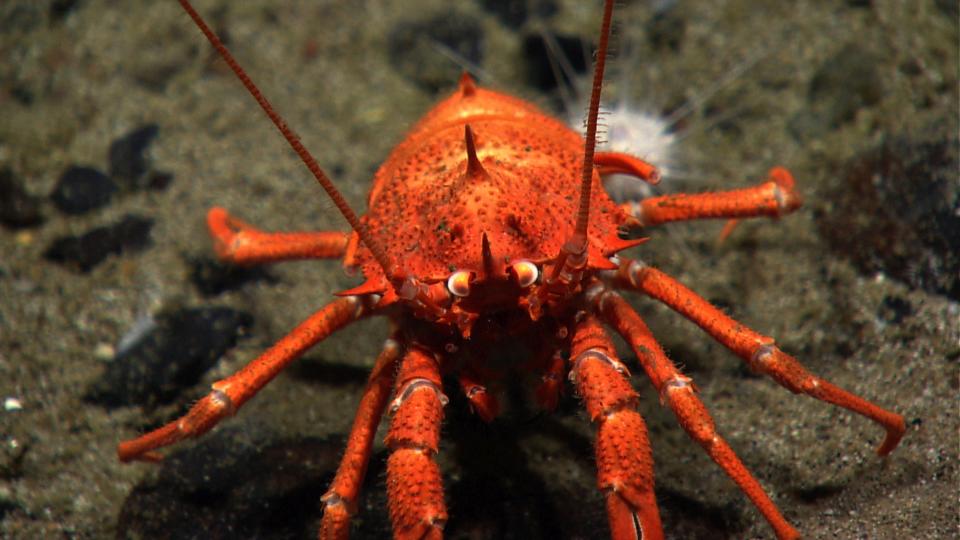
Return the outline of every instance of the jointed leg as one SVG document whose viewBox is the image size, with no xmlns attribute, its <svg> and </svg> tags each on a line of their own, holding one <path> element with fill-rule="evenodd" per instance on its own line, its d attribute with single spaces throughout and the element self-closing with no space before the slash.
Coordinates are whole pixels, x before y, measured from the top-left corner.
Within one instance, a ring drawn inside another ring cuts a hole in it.
<svg viewBox="0 0 960 540">
<path fill-rule="evenodd" d="M 468 400 L 472 411 L 485 422 L 492 422 L 499 414 L 499 403 L 495 396 L 489 392 L 486 385 L 481 381 L 485 380 L 476 372 L 472 369 L 466 368 L 459 373 L 458 379 L 462 392 Z"/>
<path fill-rule="evenodd" d="M 303 259 L 339 258 L 343 256 L 346 250 L 348 234 L 333 231 L 276 233 L 264 232 L 232 216 L 224 208 L 214 207 L 209 210 L 207 217 L 207 225 L 214 242 L 215 251 L 220 259 L 234 264 L 245 265 Z"/>
<path fill-rule="evenodd" d="M 713 421 L 705 407 L 696 395 L 691 379 L 682 375 L 668 358 L 638 314 L 614 291 L 605 291 L 597 298 L 599 310 L 605 322 L 611 325 L 628 342 L 660 396 L 662 401 L 672 409 L 684 430 L 704 448 L 713 461 L 717 463 L 751 500 L 771 525 L 779 539 L 796 539 L 801 536 L 785 519 L 759 483 L 747 469 L 727 443 L 716 431 Z"/>
<path fill-rule="evenodd" d="M 785 168 L 777 167 L 770 171 L 767 181 L 755 187 L 711 193 L 668 195 L 648 198 L 641 201 L 624 203 L 620 206 L 625 212 L 639 221 L 639 225 L 646 227 L 668 222 L 723 218 L 732 219 L 762 216 L 778 217 L 793 211 L 801 205 L 801 199 L 795 188 L 795 183 L 791 174 Z"/>
<path fill-rule="evenodd" d="M 654 493 L 653 458 L 643 419 L 636 410 L 637 395 L 629 382 L 629 373 L 617 357 L 612 343 L 594 316 L 587 316 L 576 325 L 572 341 L 570 374 L 593 422 L 597 424 L 596 455 L 598 470 L 598 487 L 605 494 L 612 539 L 617 540 L 663 540 L 663 532 Z"/>
<path fill-rule="evenodd" d="M 167 446 L 184 439 L 198 436 L 210 430 L 223 418 L 231 415 L 268 383 L 288 364 L 308 349 L 334 332 L 363 316 L 362 300 L 356 297 L 344 297 L 331 302 L 312 315 L 287 335 L 235 374 L 212 385 L 213 391 L 203 398 L 183 417 L 133 440 L 121 442 L 117 449 L 119 459 L 123 462 L 134 460 L 159 461 L 163 457 L 153 450 Z"/>
<path fill-rule="evenodd" d="M 746 361 L 756 371 L 767 374 L 781 385 L 795 393 L 803 393 L 862 415 L 880 424 L 886 431 L 885 439 L 877 451 L 880 456 L 886 455 L 896 447 L 905 432 L 905 424 L 902 416 L 883 409 L 864 399 L 839 388 L 824 380 L 811 375 L 796 359 L 780 350 L 774 343 L 773 338 L 759 334 L 732 319 L 698 295 L 671 277 L 638 261 L 624 261 L 618 271 L 616 282 L 617 286 L 642 292 L 662 302 L 699 326 L 719 342 Z"/>
<path fill-rule="evenodd" d="M 544 352 L 549 355 L 542 369 L 541 381 L 536 390 L 535 397 L 536 403 L 546 411 L 551 412 L 557 408 L 563 387 L 563 377 L 565 369 L 565 363 L 563 358 L 559 351 L 552 351 L 547 348 Z"/>
<path fill-rule="evenodd" d="M 637 177 L 645 181 L 650 184 L 657 185 L 660 181 L 660 174 L 654 166 L 634 156 L 625 153 L 615 152 L 597 152 L 594 156 L 594 164 L 601 175 L 623 174 Z"/>
<path fill-rule="evenodd" d="M 396 380 L 395 398 L 390 406 L 393 416 L 385 442 L 391 452 L 387 465 L 387 483 L 388 501 L 395 540 L 438 539 L 442 537 L 442 530 L 447 518 L 439 469 L 434 459 L 439 449 L 440 427 L 443 415 L 443 407 L 447 400 L 442 391 L 440 371 L 437 359 L 433 353 L 417 344 L 412 344 L 402 358 Z"/>
<path fill-rule="evenodd" d="M 355 506 L 368 464 L 374 438 L 392 389 L 400 347 L 394 339 L 388 339 L 369 377 L 354 420 L 343 457 L 330 487 L 321 500 L 326 504 L 319 531 L 319 540 L 346 540 L 349 535 L 350 516 L 356 511 Z"/>
</svg>

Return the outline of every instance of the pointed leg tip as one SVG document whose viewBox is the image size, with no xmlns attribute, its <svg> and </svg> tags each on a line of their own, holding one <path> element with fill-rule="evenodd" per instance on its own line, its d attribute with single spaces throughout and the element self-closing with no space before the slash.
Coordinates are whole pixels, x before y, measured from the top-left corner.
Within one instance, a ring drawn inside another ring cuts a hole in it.
<svg viewBox="0 0 960 540">
<path fill-rule="evenodd" d="M 138 461 L 157 463 L 163 461 L 163 455 L 155 451 L 151 451 L 139 452 L 131 448 L 131 444 L 136 441 L 126 441 L 119 444 L 117 448 L 117 454 L 118 460 L 122 463 L 128 463 Z"/>
<path fill-rule="evenodd" d="M 888 427 L 886 436 L 883 442 L 877 450 L 877 454 L 882 457 L 889 455 L 899 444 L 905 434 L 906 428 L 905 423 L 902 417 L 899 417 L 899 422 L 896 424 Z"/>
</svg>

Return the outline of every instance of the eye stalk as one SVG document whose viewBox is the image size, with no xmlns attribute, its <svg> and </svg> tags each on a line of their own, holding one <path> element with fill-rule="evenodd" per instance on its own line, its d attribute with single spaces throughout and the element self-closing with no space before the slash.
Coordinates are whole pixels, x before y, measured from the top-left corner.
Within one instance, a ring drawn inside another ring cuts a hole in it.
<svg viewBox="0 0 960 540">
<path fill-rule="evenodd" d="M 450 275 L 447 281 L 447 290 L 453 295 L 459 297 L 467 297 L 470 293 L 470 283 L 474 277 L 471 272 L 461 270 L 455 272 Z"/>
<path fill-rule="evenodd" d="M 539 277 L 539 269 L 533 262 L 522 260 L 511 265 L 511 269 L 512 273 L 515 278 L 518 285 L 523 288 L 529 287 L 535 283 Z"/>
</svg>

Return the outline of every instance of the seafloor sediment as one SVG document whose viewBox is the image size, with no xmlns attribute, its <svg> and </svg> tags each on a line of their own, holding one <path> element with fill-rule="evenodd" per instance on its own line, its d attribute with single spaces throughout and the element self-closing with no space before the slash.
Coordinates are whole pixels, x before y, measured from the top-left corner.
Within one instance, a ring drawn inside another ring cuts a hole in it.
<svg viewBox="0 0 960 540">
<path fill-rule="evenodd" d="M 322 494 L 338 459 L 367 370 L 387 333 L 386 324 L 366 321 L 319 345 L 217 431 L 200 441 L 181 444 L 164 466 L 117 464 L 114 445 L 185 410 L 215 380 L 238 368 L 342 289 L 357 282 L 333 262 L 298 262 L 245 273 L 213 264 L 203 218 L 210 205 L 224 206 L 251 223 L 270 230 L 344 228 L 331 205 L 174 2 L 57 1 L 0 3 L 0 399 L 0 536 L 7 538 L 312 538 Z M 873 454 L 882 432 L 868 421 L 788 391 L 750 373 L 739 360 L 678 316 L 642 297 L 633 300 L 671 356 L 695 381 L 723 434 L 805 538 L 947 539 L 958 535 L 958 363 L 960 355 L 957 1 L 759 2 L 723 2 L 629 2 L 617 16 L 621 43 L 607 90 L 662 115 L 695 104 L 678 122 L 677 177 L 665 181 L 664 191 L 738 188 L 761 180 L 772 165 L 785 165 L 795 173 L 806 204 L 789 218 L 744 222 L 722 247 L 715 243 L 721 223 L 700 223 L 651 229 L 651 241 L 630 253 L 669 272 L 749 326 L 770 335 L 812 371 L 904 415 L 909 429 L 900 447 L 885 460 Z M 536 44 L 545 31 L 569 44 L 594 37 L 600 5 L 558 0 L 519 2 L 269 2 L 201 1 L 198 5 L 355 206 L 362 209 L 373 172 L 405 130 L 454 84 L 461 68 L 450 56 L 465 57 L 481 68 L 480 81 L 556 110 L 559 102 Z M 517 396 L 504 418 L 488 426 L 468 414 L 462 400 L 452 399 L 440 454 L 451 518 L 446 530 L 452 538 L 597 538 L 606 535 L 603 502 L 595 487 L 590 425 L 569 393 L 555 416 L 538 415 Z M 738 490 L 681 430 L 642 377 L 635 377 L 656 460 L 657 492 L 668 538 L 770 538 L 771 530 Z M 377 447 L 353 537 L 386 536 L 382 447 Z M 200 361 L 124 371 L 115 367 L 125 354 Z"/>
</svg>

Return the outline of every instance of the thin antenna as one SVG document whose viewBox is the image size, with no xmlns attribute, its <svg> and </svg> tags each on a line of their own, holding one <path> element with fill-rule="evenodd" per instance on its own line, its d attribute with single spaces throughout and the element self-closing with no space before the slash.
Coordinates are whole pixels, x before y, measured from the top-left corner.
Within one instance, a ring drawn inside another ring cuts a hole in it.
<svg viewBox="0 0 960 540">
<path fill-rule="evenodd" d="M 392 278 L 388 259 L 378 243 L 373 242 L 366 228 L 332 182 L 323 171 L 315 159 L 301 143 L 298 136 L 289 128 L 285 120 L 279 115 L 217 36 L 209 27 L 188 0 L 179 0 L 180 4 L 235 74 L 247 90 L 274 124 L 323 188 L 349 224 L 372 253 L 375 259 L 383 269 L 388 278 Z"/>
<path fill-rule="evenodd" d="M 606 0 L 605 4 L 599 44 L 597 51 L 587 123 L 587 131 L 585 136 L 584 153 L 580 202 L 574 234 L 570 242 L 586 248 L 593 170 L 593 162 L 596 144 L 596 139 L 601 92 L 609 40 L 613 6 L 613 0 Z"/>
</svg>

